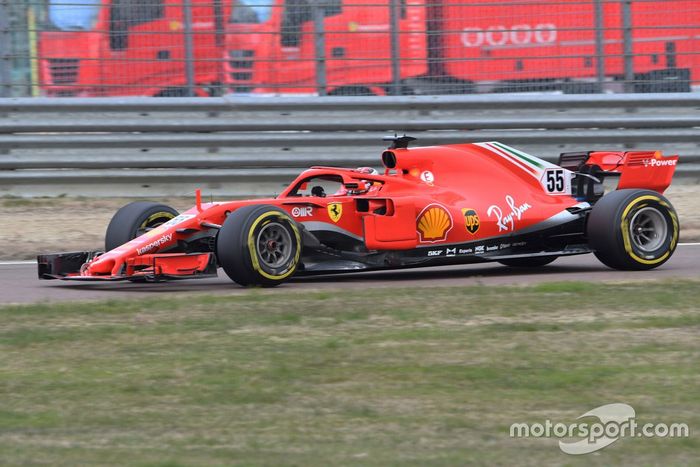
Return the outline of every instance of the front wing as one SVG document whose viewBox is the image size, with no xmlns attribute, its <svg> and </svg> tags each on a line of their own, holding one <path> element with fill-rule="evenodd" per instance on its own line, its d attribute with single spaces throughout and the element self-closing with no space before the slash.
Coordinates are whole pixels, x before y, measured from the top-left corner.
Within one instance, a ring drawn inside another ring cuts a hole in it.
<svg viewBox="0 0 700 467">
<path fill-rule="evenodd" d="M 217 267 L 215 255 L 211 253 L 183 253 L 143 255 L 127 259 L 120 274 L 104 276 L 87 276 L 81 275 L 81 271 L 88 262 L 99 256 L 102 252 L 89 252 L 72 252 L 41 255 L 37 257 L 38 269 L 38 275 L 40 279 L 56 279 L 80 281 L 121 281 L 125 280 L 153 282 L 165 280 L 211 277 L 217 275 Z"/>
</svg>

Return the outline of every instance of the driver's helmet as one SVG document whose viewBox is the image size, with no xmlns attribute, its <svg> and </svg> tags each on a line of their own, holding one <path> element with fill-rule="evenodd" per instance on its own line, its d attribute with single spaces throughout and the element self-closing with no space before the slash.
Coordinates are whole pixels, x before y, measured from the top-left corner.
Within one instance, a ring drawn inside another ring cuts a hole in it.
<svg viewBox="0 0 700 467">
<path fill-rule="evenodd" d="M 359 167 L 354 171 L 360 173 L 373 175 L 377 175 L 379 172 L 375 169 L 371 167 Z"/>
<path fill-rule="evenodd" d="M 374 182 L 370 180 L 359 180 L 361 185 L 359 189 L 354 190 L 352 194 L 359 194 L 366 193 L 374 184 Z M 371 167 L 359 167 L 353 171 L 363 174 L 373 175 L 377 175 L 378 171 Z"/>
</svg>

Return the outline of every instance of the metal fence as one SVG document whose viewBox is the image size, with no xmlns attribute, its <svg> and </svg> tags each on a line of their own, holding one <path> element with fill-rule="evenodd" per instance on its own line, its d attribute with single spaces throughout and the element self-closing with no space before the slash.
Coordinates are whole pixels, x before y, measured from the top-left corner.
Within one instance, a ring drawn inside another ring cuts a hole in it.
<svg viewBox="0 0 700 467">
<path fill-rule="evenodd" d="M 313 165 L 358 166 L 379 166 L 383 135 L 405 132 L 419 138 L 415 145 L 426 145 L 498 140 L 555 162 L 560 152 L 590 150 L 659 149 L 668 154 L 681 154 L 677 175 L 700 178 L 700 93 L 678 94 L 633 94 L 582 96 L 439 96 L 287 98 L 283 99 L 226 97 L 205 99 L 193 98 L 106 98 L 60 99 L 42 98 L 0 99 L 0 152 L 0 195 L 52 195 L 66 193 L 81 195 L 171 195 L 188 193 L 199 186 L 209 193 L 246 196 L 276 194 L 303 169 Z"/>
<path fill-rule="evenodd" d="M 664 1 L 635 0 L 197 0 L 0 0 L 0 96 L 212 96 L 234 93 L 342 95 L 419 95 L 524 92 L 596 93 L 601 92 L 684 92 L 700 84 L 700 3 L 695 0 Z"/>
</svg>

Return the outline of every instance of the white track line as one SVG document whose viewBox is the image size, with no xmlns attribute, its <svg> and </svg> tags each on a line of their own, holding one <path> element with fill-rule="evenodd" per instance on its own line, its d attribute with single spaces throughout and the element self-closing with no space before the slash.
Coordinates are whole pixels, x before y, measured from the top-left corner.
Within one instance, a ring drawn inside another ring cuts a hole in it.
<svg viewBox="0 0 700 467">
<path fill-rule="evenodd" d="M 0 266 L 5 266 L 26 265 L 35 265 L 37 264 L 35 260 L 34 261 L 28 260 L 30 261 L 0 261 Z M 678 246 L 700 246 L 700 242 L 687 242 L 685 243 L 679 243 Z"/>
</svg>

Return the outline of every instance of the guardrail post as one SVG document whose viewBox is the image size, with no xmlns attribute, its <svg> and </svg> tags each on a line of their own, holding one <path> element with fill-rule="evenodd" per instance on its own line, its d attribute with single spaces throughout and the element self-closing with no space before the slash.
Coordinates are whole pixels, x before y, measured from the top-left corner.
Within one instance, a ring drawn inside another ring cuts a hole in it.
<svg viewBox="0 0 700 467">
<path fill-rule="evenodd" d="M 391 95 L 402 95 L 401 83 L 400 62 L 400 33 L 399 29 L 400 7 L 400 0 L 390 0 L 389 4 L 390 12 L 390 37 L 391 59 L 392 85 L 390 92 Z"/>
<path fill-rule="evenodd" d="M 0 0 L 0 97 L 9 97 L 11 89 L 11 65 L 12 67 L 10 52 L 10 19 L 9 2 L 6 0 Z"/>
<path fill-rule="evenodd" d="M 624 75 L 624 91 L 629 93 L 634 92 L 634 77 L 633 54 L 632 21 L 631 0 L 624 0 L 622 3 L 622 16 L 623 38 Z"/>
<path fill-rule="evenodd" d="M 11 70 L 10 35 L 9 2 L 5 0 L 0 0 L 0 97 L 9 97 L 11 94 Z M 9 154 L 9 149 L 0 147 L 0 154 Z M 0 110 L 0 118 L 6 117 Z"/>
<path fill-rule="evenodd" d="M 595 0 L 595 40 L 596 62 L 596 72 L 597 76 L 598 92 L 604 92 L 605 70 L 604 32 L 604 23 L 603 0 Z"/>
<path fill-rule="evenodd" d="M 194 56 L 193 33 L 192 0 L 183 0 L 183 24 L 185 59 L 185 76 L 188 96 L 192 97 L 195 96 L 195 85 Z"/>
<path fill-rule="evenodd" d="M 325 16 L 323 7 L 318 5 L 314 0 L 311 7 L 312 8 L 316 66 L 316 85 L 318 93 L 321 97 L 327 95 L 327 80 L 326 57 L 325 27 L 324 22 Z"/>
<path fill-rule="evenodd" d="M 224 16 L 224 9 L 222 0 L 214 0 L 213 5 L 215 21 L 215 42 L 218 50 L 224 50 L 226 45 L 225 40 L 225 35 L 226 19 Z M 217 74 L 217 82 L 212 94 L 216 96 L 220 96 L 224 94 L 224 58 L 221 54 L 218 59 Z M 228 55 L 228 51 L 226 51 L 226 55 Z"/>
</svg>

